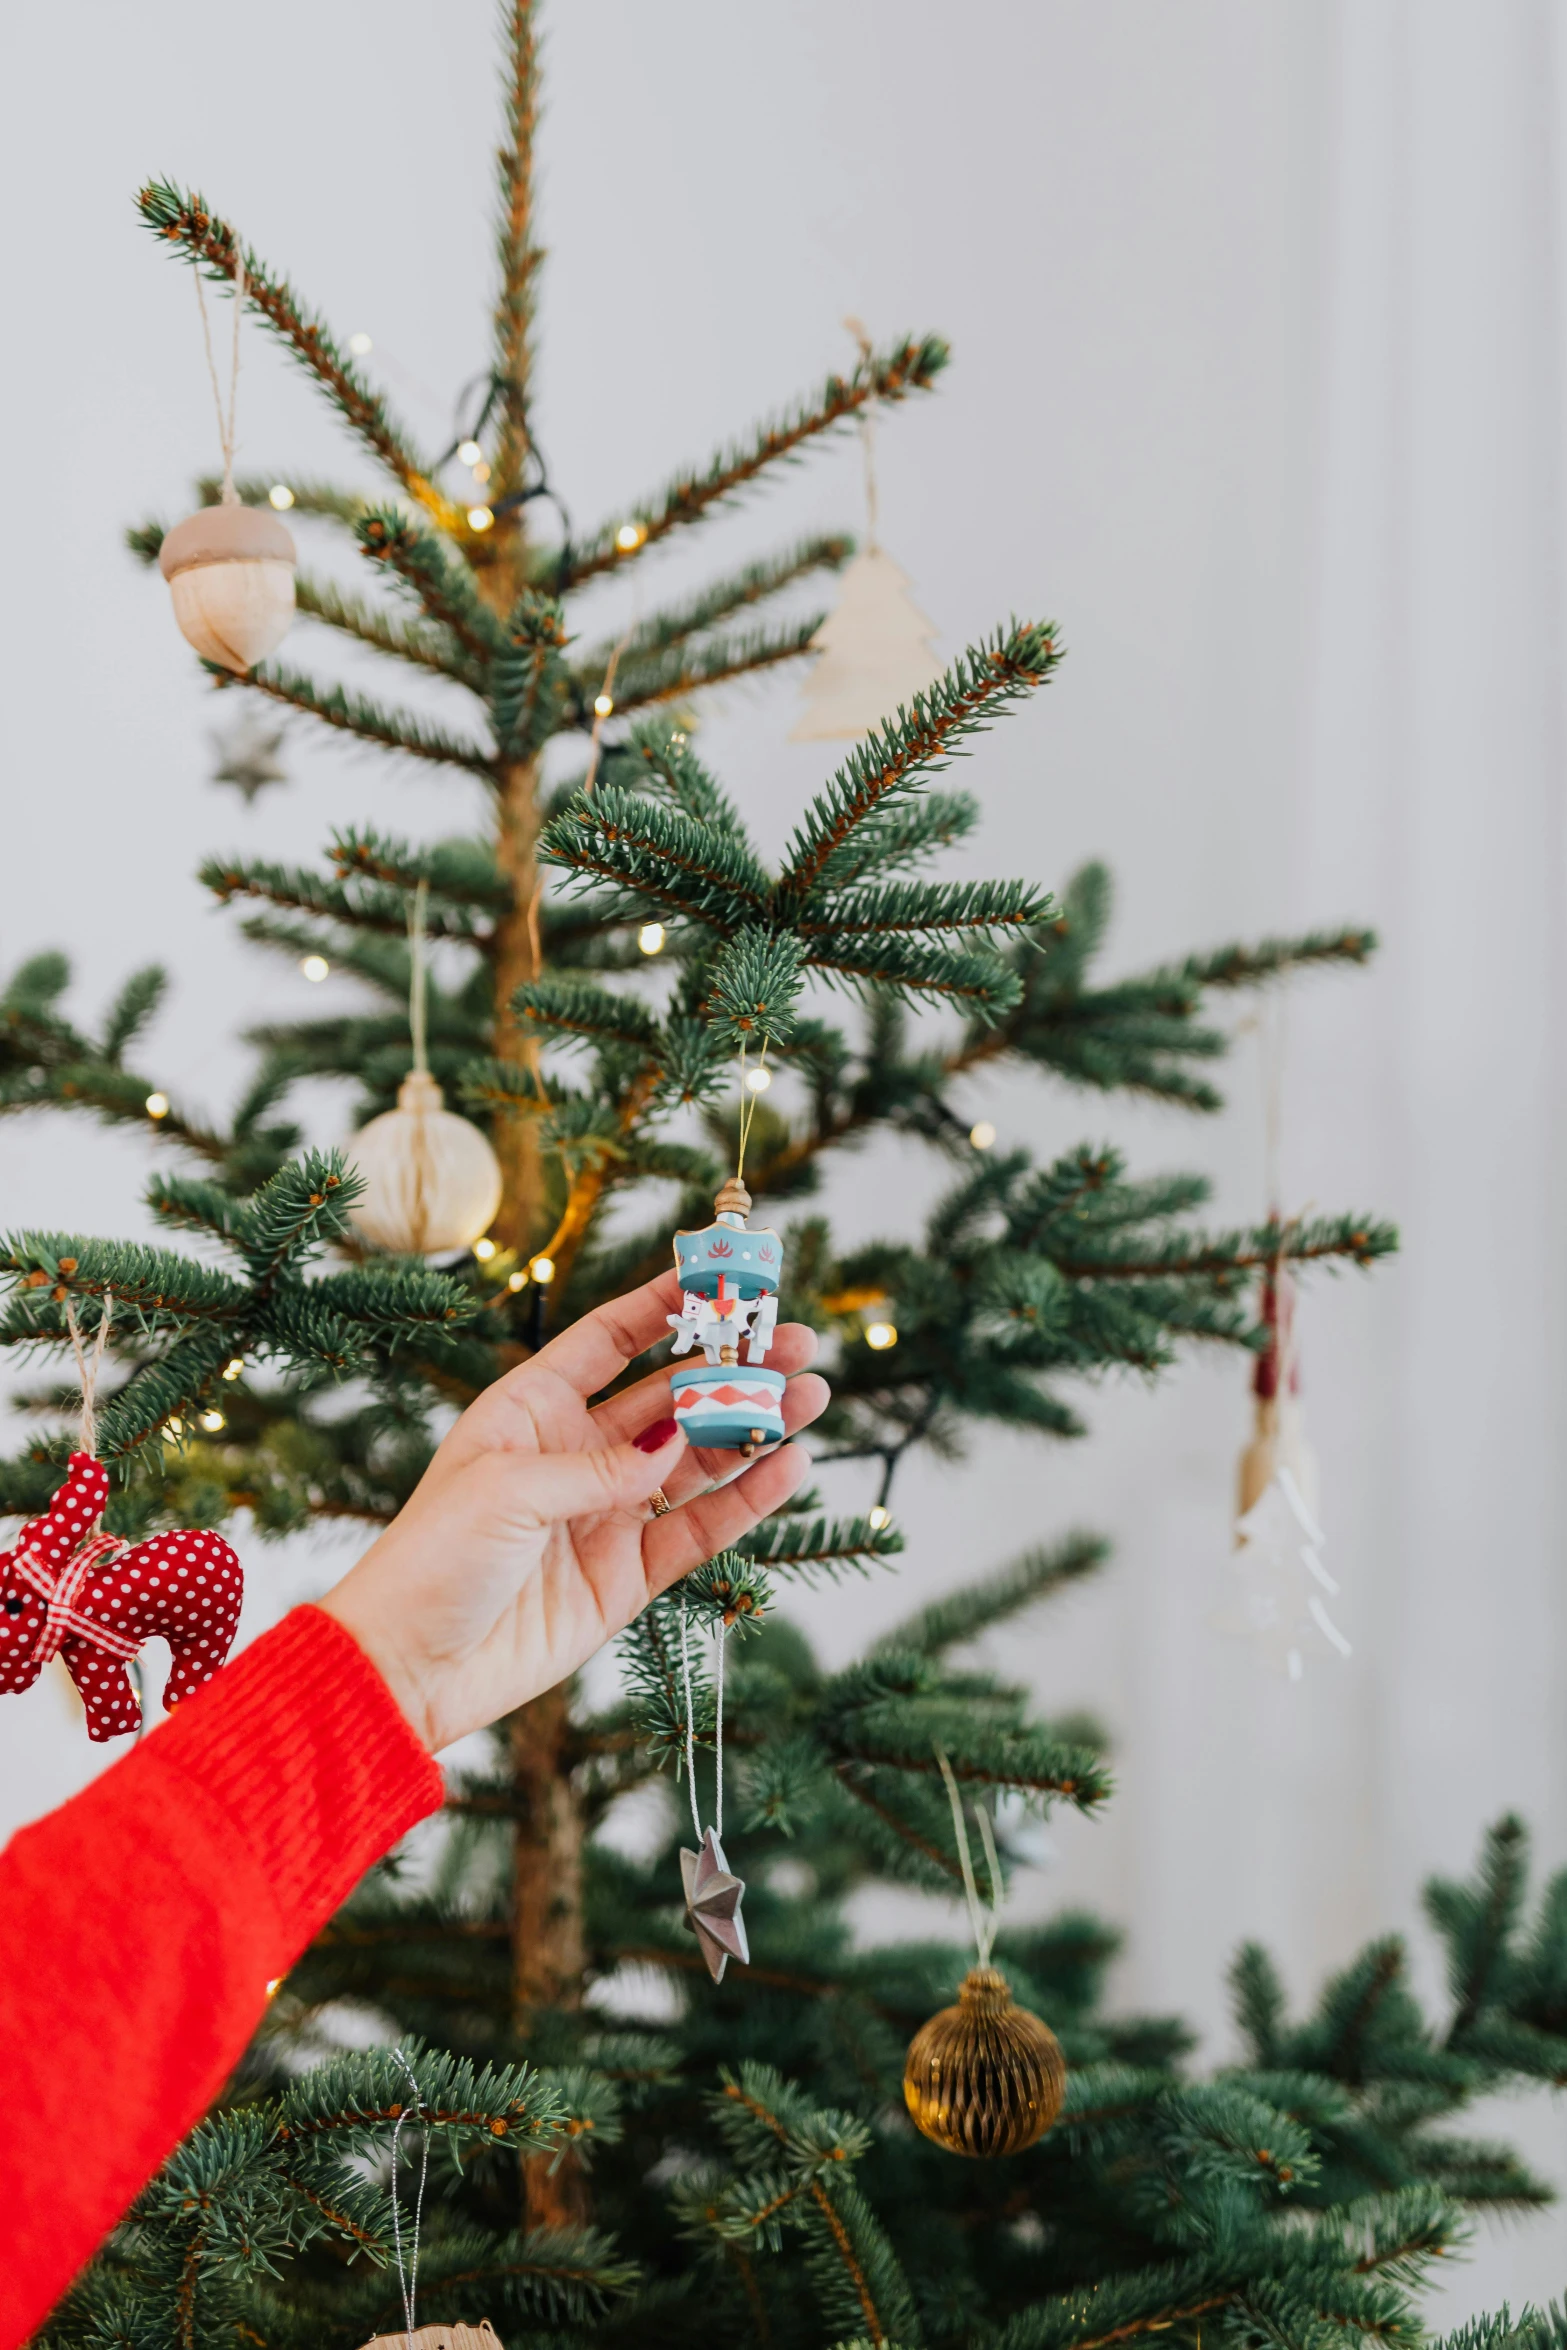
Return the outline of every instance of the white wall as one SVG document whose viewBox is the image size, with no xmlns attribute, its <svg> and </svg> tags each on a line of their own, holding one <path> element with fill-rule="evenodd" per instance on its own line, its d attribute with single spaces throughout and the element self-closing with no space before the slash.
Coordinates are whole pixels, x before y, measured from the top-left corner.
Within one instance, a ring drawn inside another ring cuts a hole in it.
<svg viewBox="0 0 1567 2350">
<path fill-rule="evenodd" d="M 1412 1922 L 1421 1875 L 1466 1866 L 1483 1823 L 1516 1804 L 1563 1860 L 1559 1191 L 1562 559 L 1559 10 L 1533 4 L 1006 0 L 798 0 L 787 10 L 581 0 L 549 21 L 542 427 L 554 470 L 581 520 L 594 519 L 848 355 L 841 315 L 952 336 L 950 378 L 881 433 L 884 533 L 951 649 L 1013 610 L 1052 613 L 1072 650 L 1060 683 L 984 745 L 967 773 L 989 810 L 968 867 L 1060 880 L 1095 853 L 1120 877 L 1114 966 L 1323 918 L 1373 920 L 1389 942 L 1374 975 L 1302 988 L 1292 1016 L 1285 1173 L 1292 1203 L 1361 1204 L 1402 1220 L 1403 1260 L 1314 1291 L 1303 1322 L 1310 1409 L 1353 1658 L 1284 1691 L 1209 1632 L 1245 1409 L 1245 1367 L 1226 1360 L 1089 1398 L 1095 1442 L 1057 1450 L 987 1437 L 963 1474 L 921 1465 L 900 1497 L 914 1534 L 904 1577 L 812 1611 L 831 1654 L 958 1575 L 1079 1520 L 1114 1533 L 1113 1572 L 1006 1643 L 1052 1705 L 1093 1705 L 1114 1730 L 1121 1794 L 1101 1824 L 1066 1823 L 1041 1903 L 1095 1902 L 1130 1930 L 1118 1996 L 1194 2015 L 1223 2054 L 1222 1968 L 1244 1932 L 1272 1941 L 1302 1997 L 1369 1932 Z M 486 0 L 209 8 L 193 28 L 93 0 L 12 23 L 8 440 L 6 956 L 67 941 L 92 1008 L 133 961 L 167 956 L 180 983 L 155 1039 L 159 1078 L 215 1102 L 235 1086 L 244 1020 L 312 1001 L 212 911 L 190 876 L 209 847 L 311 856 L 332 824 L 372 814 L 417 832 L 467 821 L 466 787 L 390 773 L 301 734 L 291 783 L 248 812 L 205 783 L 207 704 L 163 601 L 118 546 L 127 518 L 175 511 L 214 443 L 190 278 L 156 253 L 129 204 L 149 170 L 198 184 L 345 329 L 366 328 L 417 431 L 439 445 L 457 387 L 484 365 L 492 108 Z M 1247 1043 L 1222 1124 L 1047 1094 L 1020 1076 L 985 1080 L 972 1111 L 1043 1150 L 1113 1132 L 1140 1165 L 1208 1168 L 1226 1215 L 1261 1207 L 1259 1092 Z M 144 1147 L 65 1122 L 0 1128 L 0 1209 L 7 1224 L 136 1229 Z M 779 681 L 726 702 L 706 742 L 773 841 L 825 762 L 785 741 L 796 689 Z M 245 464 L 336 466 L 336 433 L 304 381 L 252 336 L 241 390 Z M 43 1809 L 90 1767 L 55 1689 L 0 1707 L 0 1817 Z M 859 518 L 856 458 L 848 445 L 702 538 L 699 571 L 814 523 Z M 1453 2307 L 1557 2290 L 1567 2230 L 1551 2219 L 1485 2243 Z M 847 1233 L 898 1223 L 931 1179 L 886 1149 L 846 1165 L 833 1196 Z M 253 1622 L 326 1570 L 253 1550 Z M 1498 2117 L 1567 2178 L 1562 2120 L 1532 2105 Z"/>
</svg>

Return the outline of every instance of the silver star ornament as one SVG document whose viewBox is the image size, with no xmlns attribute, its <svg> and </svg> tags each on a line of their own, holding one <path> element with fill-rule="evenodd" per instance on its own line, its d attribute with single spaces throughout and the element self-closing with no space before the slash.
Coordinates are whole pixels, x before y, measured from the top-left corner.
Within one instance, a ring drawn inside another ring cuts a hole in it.
<svg viewBox="0 0 1567 2350">
<path fill-rule="evenodd" d="M 744 1889 L 743 1881 L 731 1874 L 716 1832 L 710 1827 L 704 1832 L 699 1852 L 682 1849 L 680 1855 L 688 1924 L 694 1932 L 713 1981 L 721 1983 L 729 1957 L 748 1965 L 749 1949 L 740 1907 Z"/>
</svg>

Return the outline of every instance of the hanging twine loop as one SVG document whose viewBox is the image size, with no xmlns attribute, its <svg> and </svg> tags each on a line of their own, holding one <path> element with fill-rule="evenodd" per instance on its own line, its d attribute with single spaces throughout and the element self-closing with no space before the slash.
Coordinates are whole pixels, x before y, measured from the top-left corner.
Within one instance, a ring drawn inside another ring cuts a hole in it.
<svg viewBox="0 0 1567 2350">
<path fill-rule="evenodd" d="M 236 249 L 233 334 L 228 408 L 225 414 L 213 350 L 209 319 L 199 262 L 194 271 L 207 363 L 215 404 L 224 469 L 220 503 L 229 507 L 240 503 L 234 479 L 236 440 L 237 386 L 240 361 L 240 320 L 248 285 L 243 254 Z"/>
<path fill-rule="evenodd" d="M 422 877 L 416 885 L 408 919 L 408 932 L 410 951 L 410 1025 L 414 1070 L 421 1074 L 428 1074 L 427 1047 L 427 956 L 426 935 L 428 880 Z"/>
<path fill-rule="evenodd" d="M 695 1778 L 694 1704 L 689 1649 L 689 1609 L 686 1595 L 682 1592 L 680 1606 L 680 1648 L 685 1711 L 685 1767 L 693 1826 L 699 1846 L 704 1833 L 700 1817 Z M 722 1841 L 724 1793 L 723 1746 L 724 1674 L 727 1626 L 721 1617 L 716 1628 L 715 1712 L 715 1795 L 714 1834 Z"/>
<path fill-rule="evenodd" d="M 975 1805 L 974 1812 L 984 1849 L 990 1885 L 989 1915 L 982 1909 L 973 1870 L 961 1796 L 948 1757 L 939 1744 L 932 1747 L 947 1790 L 950 1803 L 966 1899 L 979 1967 L 988 1968 L 1004 1905 L 1004 1890 L 993 1832 L 987 1812 L 982 1805 Z"/>
<path fill-rule="evenodd" d="M 868 405 L 860 411 L 859 422 L 863 460 L 867 523 L 867 553 L 879 552 L 878 529 L 879 525 L 877 484 L 874 457 L 874 427 L 871 409 Z M 857 317 L 847 316 L 842 323 L 858 344 L 861 365 L 868 364 L 873 355 L 874 346 L 865 326 Z"/>
<path fill-rule="evenodd" d="M 410 2108 L 404 2107 L 394 2121 L 391 2143 L 391 2194 L 394 2252 L 405 2321 L 405 2341 L 411 2350 L 416 2326 L 416 2290 L 422 2210 L 428 2172 L 429 2134 L 427 2125 L 423 2132 L 419 2180 L 414 2204 L 408 2262 L 404 2262 L 398 2181 L 399 2143 L 402 2129 L 410 2117 Z M 416 2075 L 401 2047 L 391 2051 L 410 2084 L 413 2114 L 423 2124 L 424 2109 Z"/>
<path fill-rule="evenodd" d="M 79 1449 L 90 1456 L 96 1456 L 96 1428 L 95 1407 L 97 1383 L 103 1362 L 113 1311 L 112 1291 L 105 1290 L 97 1332 L 93 1345 L 90 1362 L 85 1352 L 73 1300 L 66 1297 L 64 1315 L 78 1371 L 81 1393 Z"/>
</svg>

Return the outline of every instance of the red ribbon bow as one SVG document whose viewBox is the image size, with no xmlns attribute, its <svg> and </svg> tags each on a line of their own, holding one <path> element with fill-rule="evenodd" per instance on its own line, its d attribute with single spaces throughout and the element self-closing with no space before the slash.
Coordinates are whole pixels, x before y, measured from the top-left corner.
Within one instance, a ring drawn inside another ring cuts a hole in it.
<svg viewBox="0 0 1567 2350">
<path fill-rule="evenodd" d="M 46 1617 L 31 1655 L 40 1665 L 54 1656 L 67 1636 L 89 1639 L 97 1648 L 126 1661 L 136 1658 L 142 1643 L 114 1631 L 100 1616 L 83 1613 L 75 1604 L 92 1570 L 125 1554 L 130 1546 L 122 1539 L 99 1529 L 88 1534 L 62 1564 L 55 1576 L 31 1545 L 14 1553 L 14 1568 L 46 1601 Z"/>
</svg>

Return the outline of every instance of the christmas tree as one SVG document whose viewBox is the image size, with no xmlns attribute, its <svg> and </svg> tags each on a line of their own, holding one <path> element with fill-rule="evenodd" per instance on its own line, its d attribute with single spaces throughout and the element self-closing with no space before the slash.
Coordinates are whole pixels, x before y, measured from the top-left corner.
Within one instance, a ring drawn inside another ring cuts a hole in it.
<svg viewBox="0 0 1567 2350">
<path fill-rule="evenodd" d="M 7 1343 L 57 1351 L 70 1312 L 117 1300 L 98 1427 L 117 1531 L 243 1521 L 257 1536 L 396 1514 L 447 1415 L 581 1311 L 668 1266 L 672 1228 L 702 1222 L 737 1153 L 736 1058 L 779 1081 L 752 1094 L 746 1175 L 770 1211 L 808 1202 L 826 1163 L 876 1128 L 947 1158 L 951 1182 L 922 1230 L 840 1252 L 822 1215 L 792 1215 L 785 1309 L 833 1338 L 824 1459 L 880 1463 L 877 1507 L 847 1520 L 807 1494 L 625 1637 L 618 1699 L 559 1690 L 497 1728 L 487 1768 L 457 1777 L 432 1859 L 378 1869 L 281 1988 L 246 2066 L 46 2328 L 51 2343 L 351 2349 L 404 2323 L 393 2253 L 392 2132 L 431 2157 L 418 2291 L 424 2323 L 494 2320 L 507 2344 L 848 2343 L 1094 2350 L 1152 2335 L 1295 2344 L 1416 2338 L 1415 2290 L 1481 2210 L 1529 2208 L 1547 2192 L 1510 2153 L 1445 2126 L 1481 2094 L 1567 2071 L 1567 1877 L 1526 1917 L 1524 1833 L 1503 1822 L 1470 1884 L 1429 1889 L 1451 1983 L 1440 2018 L 1417 2007 L 1396 1941 L 1372 1944 L 1295 2020 L 1260 1949 L 1234 1965 L 1242 2064 L 1202 2078 L 1177 2021 L 1107 2015 L 1099 1997 L 1115 1936 L 1081 1914 L 999 1934 L 996 1963 L 1062 2042 L 1070 2072 L 1060 2122 L 1026 2154 L 970 2163 L 915 2134 L 899 2090 L 909 2036 L 955 1993 L 968 1955 L 950 1941 L 856 1948 L 844 1904 L 879 1881 L 951 1894 L 964 1880 L 946 1771 L 1006 1877 L 1028 1816 L 1109 1796 L 1102 1738 L 964 1661 L 966 1644 L 1099 1567 L 1103 1544 L 1071 1535 L 974 1574 L 833 1674 L 774 1607 L 792 1584 L 890 1568 L 897 1464 L 919 1444 L 956 1451 L 969 1420 L 1073 1436 L 1072 1381 L 1118 1363 L 1156 1372 L 1189 1340 L 1256 1347 L 1261 1285 L 1314 1266 L 1367 1265 L 1393 1245 L 1387 1226 L 1355 1214 L 1206 1231 L 1198 1179 L 1136 1176 L 1098 1145 L 1047 1164 L 973 1141 L 959 1106 L 967 1073 L 1006 1059 L 1076 1087 L 1213 1110 L 1211 996 L 1369 955 L 1363 928 L 1225 949 L 1106 986 L 1093 977 L 1110 891 L 1094 868 L 1053 898 L 1029 883 L 941 880 L 939 856 L 977 824 L 976 800 L 937 778 L 971 738 L 1052 677 L 1063 651 L 1053 624 L 1010 620 L 870 734 L 804 808 L 776 873 L 692 742 L 702 689 L 807 654 L 821 619 L 754 616 L 853 552 L 829 536 L 753 564 L 595 647 L 573 637 L 571 599 L 699 523 L 833 429 L 930 389 L 946 356 L 934 337 L 894 344 L 584 537 L 549 535 L 530 396 L 536 251 L 530 173 L 537 95 L 533 10 L 510 0 L 493 365 L 473 451 L 418 452 L 352 354 L 201 197 L 155 183 L 139 199 L 149 229 L 220 294 L 236 286 L 388 476 L 381 504 L 286 475 L 238 485 L 358 552 L 373 577 L 365 593 L 300 573 L 307 622 L 448 685 L 466 718 L 419 716 L 280 660 L 212 682 L 487 788 L 485 833 L 420 845 L 369 827 L 336 837 L 318 870 L 215 857 L 202 876 L 260 944 L 354 974 L 375 1010 L 259 1030 L 254 1073 L 224 1126 L 200 1122 L 134 1056 L 163 974 L 138 971 L 96 1028 L 67 1017 L 64 958 L 36 957 L 5 990 L 0 1099 L 154 1128 L 168 1155 L 149 1195 L 169 1248 L 32 1232 L 4 1243 Z M 409 1068 L 412 915 L 437 950 L 422 1017 L 432 1075 L 498 1155 L 502 1201 L 486 1235 L 438 1268 L 368 1246 L 349 1219 L 363 1186 L 342 1154 L 306 1148 L 289 1097 L 308 1078 L 352 1083 L 365 1119 L 390 1109 Z M 752 1960 L 715 1987 L 681 1918 L 682 1604 L 696 1630 L 692 1715 L 705 1787 L 717 1728 L 706 1632 L 729 1626 L 729 1849 L 745 1877 Z M 63 1433 L 4 1464 L 3 1506 L 33 1513 L 61 1482 Z M 1466 2341 L 1559 2340 L 1560 2322 L 1502 2316 Z M 613 1832 L 625 1804 L 672 1789 L 637 1851 Z M 376 2017 L 381 2047 L 333 2046 L 345 2004 Z"/>
</svg>

